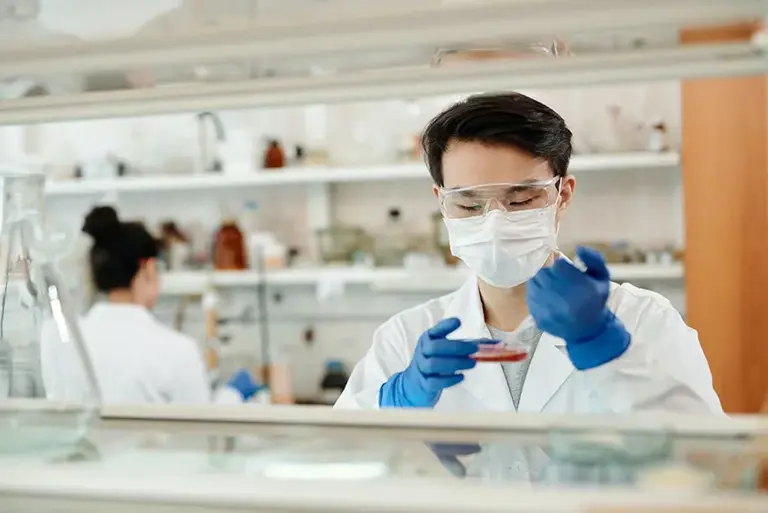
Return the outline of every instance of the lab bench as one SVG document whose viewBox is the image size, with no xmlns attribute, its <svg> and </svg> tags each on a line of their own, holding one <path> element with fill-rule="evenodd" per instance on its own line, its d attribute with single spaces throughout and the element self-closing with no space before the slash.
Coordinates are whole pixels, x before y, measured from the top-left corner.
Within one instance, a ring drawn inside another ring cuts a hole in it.
<svg viewBox="0 0 768 513">
<path fill-rule="evenodd" d="M 764 465 L 768 460 L 768 420 L 757 417 L 613 416 L 584 417 L 490 413 L 457 414 L 421 411 L 342 411 L 316 407 L 267 407 L 241 406 L 182 406 L 106 408 L 78 443 L 54 452 L 5 455 L 0 466 L 0 501 L 2 513 L 179 512 L 279 511 L 466 512 L 666 512 L 768 512 L 768 496 L 762 493 Z"/>
</svg>

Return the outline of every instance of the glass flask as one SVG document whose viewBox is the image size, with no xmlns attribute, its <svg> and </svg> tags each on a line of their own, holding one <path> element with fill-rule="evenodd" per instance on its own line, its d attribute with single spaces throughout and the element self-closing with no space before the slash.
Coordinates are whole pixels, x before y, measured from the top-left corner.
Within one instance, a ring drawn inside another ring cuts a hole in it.
<svg viewBox="0 0 768 513">
<path fill-rule="evenodd" d="M 56 269 L 57 260 L 62 252 L 57 251 L 58 242 L 46 235 L 43 212 L 45 175 L 11 171 L 0 167 L 0 313 L 0 454 L 27 454 L 64 452 L 80 441 L 98 410 L 100 399 L 94 373 L 79 331 L 72 303 Z"/>
</svg>

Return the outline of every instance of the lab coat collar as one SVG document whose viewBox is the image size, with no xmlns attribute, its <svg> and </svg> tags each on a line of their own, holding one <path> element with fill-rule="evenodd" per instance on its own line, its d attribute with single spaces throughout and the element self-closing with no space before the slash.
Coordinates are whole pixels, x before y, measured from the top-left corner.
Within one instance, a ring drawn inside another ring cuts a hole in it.
<svg viewBox="0 0 768 513">
<path fill-rule="evenodd" d="M 567 355 L 564 341 L 547 333 L 543 333 L 532 358 L 522 391 L 518 407 L 519 412 L 537 413 L 542 411 L 551 398 L 555 395 L 570 375 L 574 372 L 575 368 Z"/>
<path fill-rule="evenodd" d="M 541 337 L 531 362 L 519 403 L 518 412 L 540 412 L 575 369 L 565 353 L 565 341 L 545 333 Z M 489 410 L 506 411 L 515 410 L 514 405 L 500 364 L 483 363 L 464 373 L 465 379 L 462 386 L 473 395 Z M 482 302 L 480 296 L 476 277 L 472 277 L 457 291 L 445 311 L 446 317 L 458 317 L 462 324 L 451 336 L 451 338 L 490 338 L 490 333 L 485 322 Z"/>
<path fill-rule="evenodd" d="M 152 319 L 152 313 L 146 308 L 137 304 L 129 303 L 113 303 L 106 301 L 101 301 L 92 305 L 85 317 L 91 317 L 110 318 L 117 317 L 130 319 L 134 321 L 148 319 Z"/>
</svg>

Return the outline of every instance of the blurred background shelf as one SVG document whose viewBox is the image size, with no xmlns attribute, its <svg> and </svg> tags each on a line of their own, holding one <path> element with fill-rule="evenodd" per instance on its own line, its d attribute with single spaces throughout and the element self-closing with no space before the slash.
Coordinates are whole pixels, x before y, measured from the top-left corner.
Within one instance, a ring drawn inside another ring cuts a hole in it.
<svg viewBox="0 0 768 513">
<path fill-rule="evenodd" d="M 239 174 L 216 173 L 192 175 L 173 175 L 128 177 L 105 180 L 86 180 L 52 181 L 47 184 L 46 194 L 50 196 L 69 196 L 110 193 L 210 190 L 231 189 L 247 187 L 264 187 L 297 184 L 342 183 L 412 179 L 428 179 L 429 175 L 424 164 L 420 162 L 393 165 L 333 167 L 311 167 L 282 170 L 260 170 L 244 171 Z M 675 168 L 680 165 L 680 155 L 674 152 L 657 153 L 647 152 L 632 152 L 615 154 L 575 155 L 569 168 L 573 172 L 636 170 Z"/>
<path fill-rule="evenodd" d="M 211 288 L 216 289 L 250 287 L 265 283 L 271 286 L 293 286 L 316 287 L 337 285 L 366 286 L 378 291 L 406 292 L 410 291 L 427 292 L 448 292 L 454 290 L 468 278 L 468 272 L 462 268 L 430 269 L 331 267 L 326 268 L 300 268 L 269 271 L 264 275 L 254 271 L 195 271 L 171 272 L 164 274 L 162 284 L 164 295 L 200 294 Z M 652 282 L 683 279 L 684 269 L 682 263 L 667 265 L 629 264 L 617 264 L 609 266 L 613 281 Z"/>
</svg>

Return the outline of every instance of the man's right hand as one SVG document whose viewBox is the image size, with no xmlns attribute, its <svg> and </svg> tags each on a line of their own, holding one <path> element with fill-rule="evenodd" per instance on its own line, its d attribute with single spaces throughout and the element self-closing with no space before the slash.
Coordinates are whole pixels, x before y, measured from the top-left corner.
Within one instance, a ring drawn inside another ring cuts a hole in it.
<svg viewBox="0 0 768 513">
<path fill-rule="evenodd" d="M 464 378 L 462 371 L 473 368 L 477 363 L 470 356 L 478 351 L 478 345 L 499 342 L 494 340 L 480 339 L 466 340 L 445 338 L 461 326 L 458 318 L 447 318 L 423 333 L 419 338 L 412 361 L 405 370 L 392 376 L 379 390 L 379 407 L 395 407 L 430 408 L 436 405 L 444 389 L 460 383 Z"/>
</svg>

